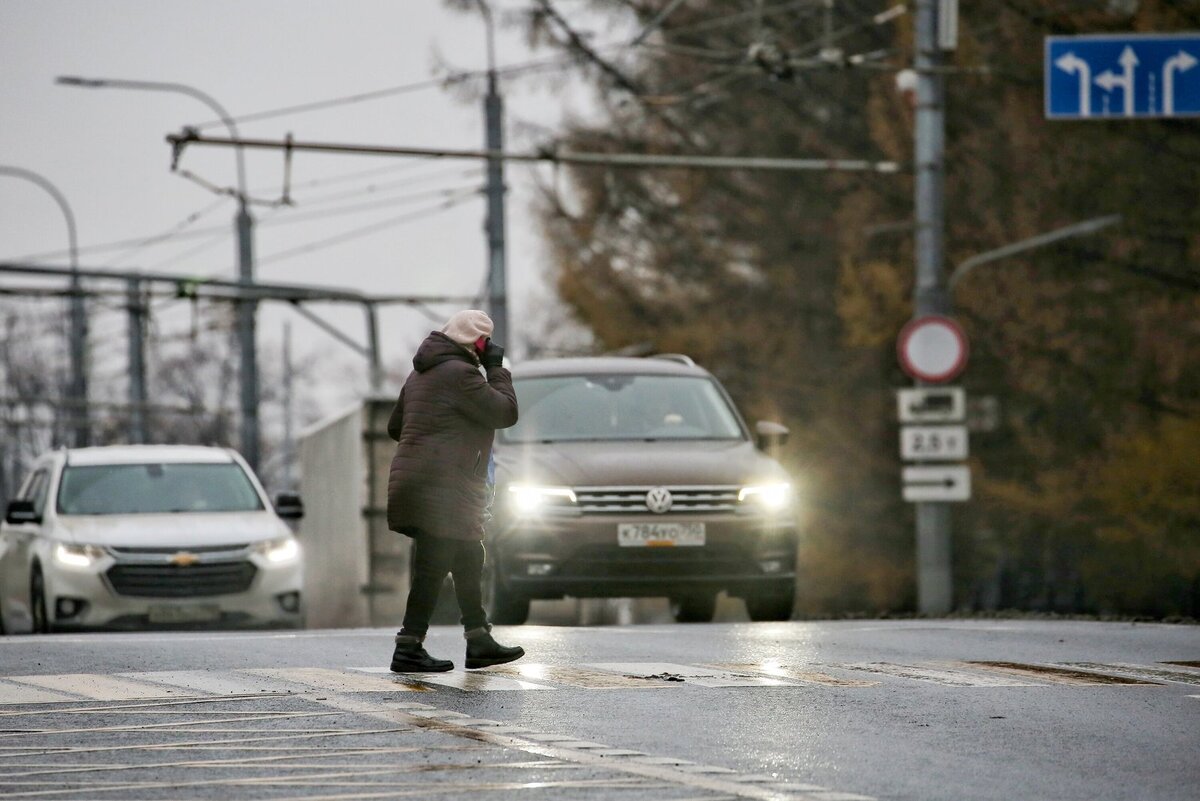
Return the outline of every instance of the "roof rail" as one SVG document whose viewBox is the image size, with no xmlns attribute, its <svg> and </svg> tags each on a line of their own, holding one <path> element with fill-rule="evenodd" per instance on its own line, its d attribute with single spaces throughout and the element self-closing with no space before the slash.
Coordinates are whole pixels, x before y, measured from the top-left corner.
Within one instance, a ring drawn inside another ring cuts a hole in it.
<svg viewBox="0 0 1200 801">
<path fill-rule="evenodd" d="M 696 365 L 693 359 L 685 354 L 673 353 L 652 354 L 649 358 L 671 361 L 679 363 L 689 367 L 695 367 Z"/>
</svg>

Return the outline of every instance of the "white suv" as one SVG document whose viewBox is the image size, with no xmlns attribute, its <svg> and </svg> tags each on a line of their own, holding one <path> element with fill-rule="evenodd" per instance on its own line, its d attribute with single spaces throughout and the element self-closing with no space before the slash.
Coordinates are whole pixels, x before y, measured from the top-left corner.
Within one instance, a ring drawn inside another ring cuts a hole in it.
<svg viewBox="0 0 1200 801">
<path fill-rule="evenodd" d="M 150 445 L 65 449 L 41 456 L 7 510 L 0 531 L 0 621 L 5 632 L 45 632 L 68 629 L 203 625 L 302 625 L 302 556 L 299 544 L 282 518 L 299 518 L 304 512 L 298 496 L 280 495 L 273 506 L 251 470 L 235 451 L 215 447 Z"/>
</svg>

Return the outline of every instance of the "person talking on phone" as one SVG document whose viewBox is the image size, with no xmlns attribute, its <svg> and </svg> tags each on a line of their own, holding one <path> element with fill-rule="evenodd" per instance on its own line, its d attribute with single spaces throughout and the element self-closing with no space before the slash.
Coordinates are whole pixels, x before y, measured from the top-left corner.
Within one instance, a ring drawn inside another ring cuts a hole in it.
<svg viewBox="0 0 1200 801">
<path fill-rule="evenodd" d="M 523 648 L 501 646 L 492 636 L 482 598 L 484 516 L 488 506 L 487 481 L 495 430 L 513 426 L 518 420 L 518 407 L 509 371 L 502 366 L 504 349 L 490 339 L 493 322 L 484 311 L 466 310 L 455 313 L 441 330 L 429 333 L 413 359 L 414 369 L 404 385 L 388 423 L 388 434 L 398 442 L 390 469 L 388 488 L 388 528 L 412 538 L 412 580 L 401 631 L 396 635 L 391 670 L 398 672 L 441 672 L 453 669 L 453 661 L 432 657 L 422 646 L 446 574 L 451 574 L 466 639 L 465 667 L 471 669 L 510 662 L 524 655 Z"/>
</svg>

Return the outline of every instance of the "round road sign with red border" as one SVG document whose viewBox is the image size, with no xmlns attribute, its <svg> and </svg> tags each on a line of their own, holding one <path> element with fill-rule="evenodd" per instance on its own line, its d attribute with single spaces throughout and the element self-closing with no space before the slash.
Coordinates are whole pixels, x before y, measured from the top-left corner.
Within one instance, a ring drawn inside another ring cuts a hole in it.
<svg viewBox="0 0 1200 801">
<path fill-rule="evenodd" d="M 957 377 L 965 368 L 969 351 L 967 338 L 961 327 L 954 320 L 943 316 L 932 315 L 912 319 L 901 331 L 897 345 L 898 354 L 901 365 L 908 375 L 917 380 L 933 383 L 945 383 Z"/>
</svg>

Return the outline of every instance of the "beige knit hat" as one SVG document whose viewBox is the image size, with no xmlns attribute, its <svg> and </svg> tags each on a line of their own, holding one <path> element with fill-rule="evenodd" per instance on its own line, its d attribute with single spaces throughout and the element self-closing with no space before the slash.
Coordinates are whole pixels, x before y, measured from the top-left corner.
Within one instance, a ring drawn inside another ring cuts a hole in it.
<svg viewBox="0 0 1200 801">
<path fill-rule="evenodd" d="M 478 310 L 463 310 L 452 315 L 442 330 L 444 334 L 457 343 L 468 347 L 481 337 L 490 337 L 493 331 L 493 322 L 485 312 Z"/>
</svg>

